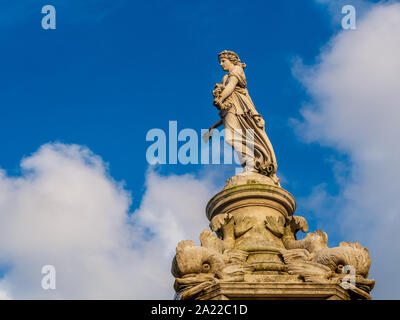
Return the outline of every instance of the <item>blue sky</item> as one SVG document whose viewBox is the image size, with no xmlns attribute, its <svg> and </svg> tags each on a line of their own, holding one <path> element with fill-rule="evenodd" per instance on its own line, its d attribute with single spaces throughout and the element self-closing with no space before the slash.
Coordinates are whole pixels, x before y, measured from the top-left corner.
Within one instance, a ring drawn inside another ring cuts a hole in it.
<svg viewBox="0 0 400 320">
<path fill-rule="evenodd" d="M 328 5 L 329 1 L 295 0 L 269 1 L 189 1 L 185 0 L 165 1 L 104 1 L 61 0 L 33 1 L 2 1 L 0 5 L 0 40 L 3 44 L 1 53 L 2 63 L 0 82 L 0 140 L 1 150 L 0 167 L 10 176 L 21 175 L 20 160 L 30 156 L 46 143 L 57 142 L 86 146 L 109 165 L 109 174 L 117 181 L 124 181 L 126 189 L 132 193 L 131 213 L 139 208 L 145 191 L 146 176 L 149 166 L 146 160 L 146 150 L 152 143 L 145 140 L 148 130 L 159 128 L 168 133 L 168 121 L 178 121 L 178 129 L 191 128 L 199 132 L 218 120 L 218 114 L 212 104 L 211 92 L 215 83 L 220 81 L 224 73 L 218 65 L 217 54 L 224 49 L 236 51 L 247 66 L 246 73 L 250 95 L 267 124 L 267 132 L 274 146 L 279 166 L 278 172 L 283 178 L 283 186 L 299 200 L 297 214 L 307 217 L 311 231 L 321 227 L 328 232 L 330 245 L 337 245 L 344 238 L 332 216 L 316 216 L 306 204 L 316 187 L 321 186 L 330 197 L 338 196 L 341 187 L 338 175 L 345 178 L 352 164 L 347 153 L 331 144 L 323 144 L 316 135 L 310 144 L 296 133 L 295 119 L 302 121 L 300 110 L 313 100 L 303 84 L 292 72 L 300 58 L 304 66 L 312 66 L 320 62 L 320 53 L 334 36 L 343 31 L 337 20 L 341 17 L 340 7 Z M 211 167 L 222 171 L 221 187 L 225 180 L 234 174 L 235 166 L 199 165 L 185 165 L 159 165 L 155 170 L 163 176 L 190 174 L 200 177 Z M 57 30 L 42 30 L 41 25 L 41 7 L 47 4 L 53 4 L 57 11 Z M 324 201 L 320 210 L 329 209 L 330 202 Z"/>
<path fill-rule="evenodd" d="M 299 116 L 299 109 L 306 97 L 301 86 L 291 75 L 292 60 L 300 55 L 306 63 L 312 63 L 320 48 L 334 33 L 326 8 L 312 1 L 282 1 L 271 3 L 260 1 L 234 4 L 230 1 L 203 1 L 199 2 L 177 1 L 117 1 L 111 8 L 100 1 L 88 8 L 78 5 L 79 1 L 53 1 L 57 11 L 57 30 L 42 30 L 40 24 L 42 15 L 38 9 L 36 13 L 2 26 L 1 40 L 5 45 L 2 51 L 3 64 L 1 81 L 2 99 L 0 135 L 2 148 L 1 167 L 11 174 L 18 174 L 19 160 L 37 150 L 40 145 L 52 141 L 85 145 L 109 163 L 111 175 L 117 180 L 123 180 L 135 196 L 134 207 L 139 205 L 147 167 L 145 152 L 150 143 L 145 141 L 146 132 L 153 128 L 160 128 L 168 132 L 168 120 L 178 120 L 178 130 L 188 127 L 197 130 L 208 127 L 219 118 L 211 102 L 211 92 L 214 83 L 219 82 L 223 74 L 218 64 L 217 53 L 225 49 L 235 50 L 248 65 L 247 74 L 250 92 L 260 113 L 264 115 L 268 125 L 268 132 L 276 150 L 280 170 L 288 181 L 287 188 L 297 196 L 306 195 L 321 179 L 332 184 L 332 174 L 324 159 L 334 156 L 332 151 L 301 143 L 295 135 L 287 119 Z M 166 165 L 160 169 L 163 174 L 178 173 L 197 173 L 202 165 Z M 14 16 L 24 16 L 25 10 L 12 10 Z M 104 11 L 104 17 L 99 20 L 97 16 Z M 37 1 L 36 8 L 43 2 Z"/>
</svg>

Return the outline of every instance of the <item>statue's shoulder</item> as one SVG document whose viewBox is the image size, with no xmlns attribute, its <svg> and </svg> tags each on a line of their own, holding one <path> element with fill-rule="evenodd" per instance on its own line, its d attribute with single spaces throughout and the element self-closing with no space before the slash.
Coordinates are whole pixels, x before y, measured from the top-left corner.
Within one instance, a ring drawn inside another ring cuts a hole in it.
<svg viewBox="0 0 400 320">
<path fill-rule="evenodd" d="M 243 68 L 239 65 L 235 65 L 229 72 L 229 76 L 233 76 L 239 79 L 239 85 L 242 87 L 246 87 L 246 79 L 245 74 Z"/>
<path fill-rule="evenodd" d="M 244 72 L 243 68 L 239 65 L 235 65 L 229 72 L 230 75 L 237 75 L 244 76 Z"/>
</svg>

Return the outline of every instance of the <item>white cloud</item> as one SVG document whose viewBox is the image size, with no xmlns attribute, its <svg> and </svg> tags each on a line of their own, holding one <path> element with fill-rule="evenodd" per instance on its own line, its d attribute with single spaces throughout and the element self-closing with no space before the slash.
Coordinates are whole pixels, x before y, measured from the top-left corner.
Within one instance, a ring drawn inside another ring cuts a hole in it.
<svg viewBox="0 0 400 320">
<path fill-rule="evenodd" d="M 11 300 L 11 298 L 8 292 L 4 291 L 0 289 L 0 300 Z M 0 288 L 2 287 L 1 280 L 0 282 Z"/>
<path fill-rule="evenodd" d="M 400 151 L 398 147 L 400 139 L 400 96 L 399 92 L 400 56 L 400 4 L 375 5 L 359 22 L 355 31 L 343 31 L 333 38 L 327 47 L 323 49 L 317 65 L 313 67 L 296 66 L 295 73 L 308 91 L 313 100 L 311 104 L 304 106 L 301 111 L 304 121 L 297 124 L 297 131 L 309 142 L 317 142 L 323 145 L 333 147 L 339 151 L 346 153 L 351 161 L 351 174 L 340 181 L 342 191 L 334 202 L 331 214 L 338 215 L 339 227 L 348 240 L 360 241 L 370 249 L 372 260 L 372 276 L 378 281 L 372 295 L 376 298 L 400 298 L 400 277 L 397 272 L 400 261 L 400 245 L 396 238 L 400 225 L 400 209 L 397 200 L 400 189 Z"/>
<path fill-rule="evenodd" d="M 107 167 L 100 158 L 86 148 L 75 145 L 48 144 L 41 147 L 38 152 L 24 159 L 21 164 L 22 174 L 18 177 L 11 177 L 0 171 L 0 265 L 10 266 L 0 284 L 0 298 L 34 299 L 52 299 L 56 298 L 75 299 L 113 298 L 132 299 L 171 299 L 173 295 L 173 278 L 169 271 L 176 244 L 183 239 L 197 239 L 202 229 L 207 227 L 204 208 L 213 190 L 211 180 L 200 181 L 189 175 L 162 177 L 152 171 L 148 173 L 145 192 L 141 206 L 130 218 L 128 213 L 131 197 L 122 184 L 115 182 L 108 174 Z M 56 290 L 42 290 L 41 285 L 41 267 L 48 264 L 56 266 Z"/>
</svg>

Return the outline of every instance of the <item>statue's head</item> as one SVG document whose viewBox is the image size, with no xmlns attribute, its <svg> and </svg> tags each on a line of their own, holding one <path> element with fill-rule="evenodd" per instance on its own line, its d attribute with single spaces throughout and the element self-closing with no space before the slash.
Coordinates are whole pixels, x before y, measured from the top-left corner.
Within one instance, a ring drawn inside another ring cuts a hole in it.
<svg viewBox="0 0 400 320">
<path fill-rule="evenodd" d="M 224 50 L 218 54 L 218 57 L 220 64 L 224 71 L 228 71 L 229 69 L 235 65 L 239 65 L 243 68 L 245 68 L 247 64 L 241 62 L 239 57 L 236 53 L 232 51 Z"/>
</svg>

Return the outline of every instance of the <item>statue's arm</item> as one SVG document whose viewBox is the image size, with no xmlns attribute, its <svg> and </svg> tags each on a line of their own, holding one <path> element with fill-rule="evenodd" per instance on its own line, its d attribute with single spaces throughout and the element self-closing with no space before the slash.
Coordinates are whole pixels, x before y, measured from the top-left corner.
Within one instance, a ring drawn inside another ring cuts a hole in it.
<svg viewBox="0 0 400 320">
<path fill-rule="evenodd" d="M 210 127 L 209 130 L 210 131 L 221 126 L 222 124 L 223 126 L 223 121 L 221 118 L 220 120 Z"/>
<path fill-rule="evenodd" d="M 210 127 L 208 131 L 203 134 L 202 138 L 205 143 L 209 143 L 207 142 L 212 138 L 213 132 L 214 129 L 219 127 L 219 126 L 223 125 L 223 121 L 221 118 L 220 120 Z"/>
<path fill-rule="evenodd" d="M 223 103 L 225 99 L 229 97 L 233 92 L 235 88 L 238 83 L 238 78 L 233 76 L 229 78 L 229 82 L 228 83 L 225 87 L 220 96 L 220 98 L 218 102 L 219 104 Z"/>
</svg>

